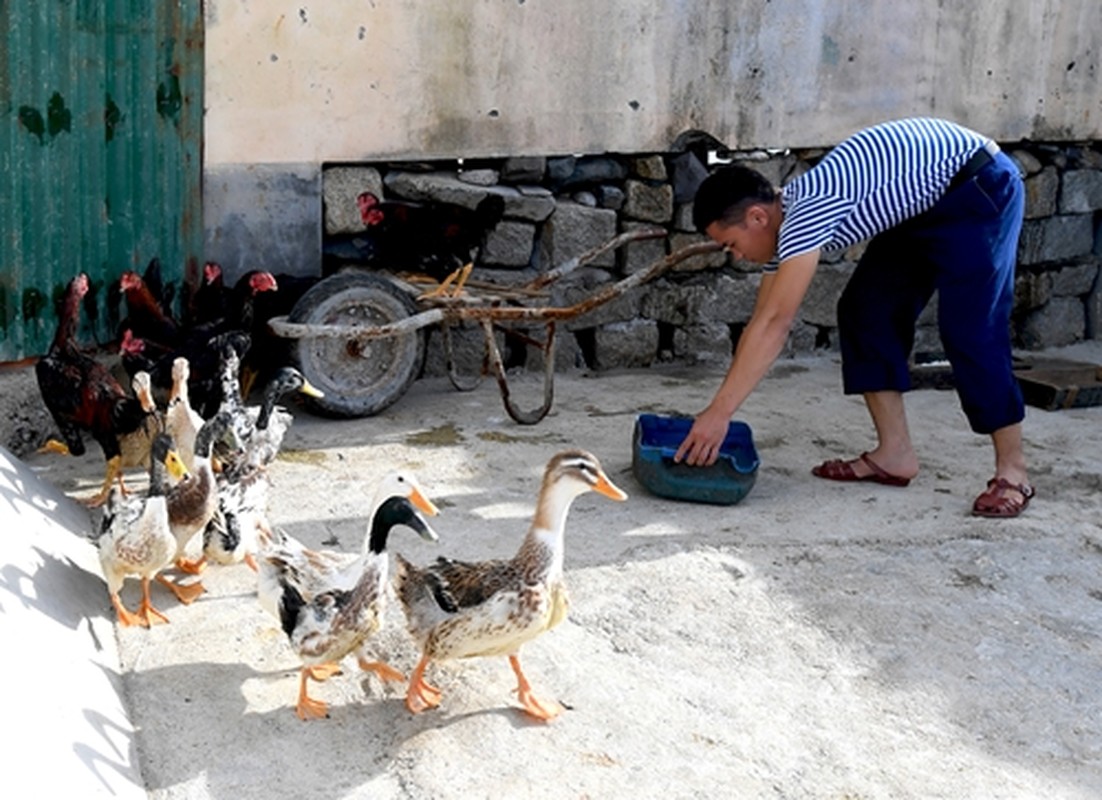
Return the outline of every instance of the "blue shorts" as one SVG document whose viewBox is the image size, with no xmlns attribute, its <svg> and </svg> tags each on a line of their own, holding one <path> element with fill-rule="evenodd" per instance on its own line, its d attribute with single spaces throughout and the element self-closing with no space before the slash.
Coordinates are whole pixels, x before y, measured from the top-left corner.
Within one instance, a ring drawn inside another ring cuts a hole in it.
<svg viewBox="0 0 1102 800">
<path fill-rule="evenodd" d="M 937 290 L 939 331 L 963 410 L 974 432 L 988 434 L 1024 419 L 1023 397 L 1012 369 L 1010 318 L 1012 308 L 1017 247 L 1024 212 L 1024 187 L 1015 163 L 1001 152 L 970 179 L 947 192 L 931 209 L 871 239 L 839 301 L 838 314 L 845 394 L 855 394 L 885 390 L 906 391 L 911 388 L 909 363 L 917 317 Z"/>
</svg>

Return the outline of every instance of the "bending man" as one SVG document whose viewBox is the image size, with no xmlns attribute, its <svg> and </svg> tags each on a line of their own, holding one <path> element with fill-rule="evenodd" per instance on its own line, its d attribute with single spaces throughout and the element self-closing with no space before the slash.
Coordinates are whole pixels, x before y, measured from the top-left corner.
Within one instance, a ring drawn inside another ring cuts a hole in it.
<svg viewBox="0 0 1102 800">
<path fill-rule="evenodd" d="M 870 240 L 837 305 L 845 393 L 864 396 L 877 434 L 877 448 L 851 460 L 829 460 L 811 470 L 819 478 L 840 481 L 870 481 L 905 487 L 920 469 L 905 417 L 903 393 L 910 388 L 909 362 L 916 320 L 935 290 L 939 292 L 938 319 L 940 335 L 964 412 L 974 432 L 992 437 L 996 473 L 972 505 L 974 515 L 1016 517 L 1032 498 L 1022 446 L 1023 398 L 1013 373 L 1009 325 L 1018 239 L 1022 223 L 1025 191 L 1016 165 L 988 138 L 945 120 L 915 118 L 875 125 L 843 141 L 812 169 L 778 190 L 755 171 L 739 166 L 720 167 L 701 184 L 694 201 L 694 224 L 736 257 L 765 265 L 754 311 L 739 340 L 731 366 L 709 406 L 699 414 L 674 458 L 696 465 L 714 463 L 730 419 L 780 354 L 821 254 Z"/>
</svg>

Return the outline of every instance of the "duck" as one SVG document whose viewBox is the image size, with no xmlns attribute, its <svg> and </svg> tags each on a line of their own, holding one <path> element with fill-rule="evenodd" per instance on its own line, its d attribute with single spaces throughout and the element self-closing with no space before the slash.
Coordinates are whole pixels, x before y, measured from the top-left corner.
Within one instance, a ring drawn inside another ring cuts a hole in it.
<svg viewBox="0 0 1102 800">
<path fill-rule="evenodd" d="M 517 553 L 510 559 L 464 562 L 441 557 L 428 567 L 417 567 L 397 553 L 395 587 L 410 633 L 421 649 L 421 656 L 410 678 L 405 705 L 414 714 L 440 705 L 442 692 L 425 680 L 425 672 L 431 662 L 476 657 L 506 655 L 517 680 L 517 695 L 523 711 L 540 722 L 552 719 L 562 712 L 562 705 L 536 697 L 518 659 L 520 647 L 561 622 L 567 614 L 568 601 L 563 572 L 565 522 L 573 499 L 591 490 L 617 501 L 625 501 L 628 495 L 610 481 L 594 454 L 573 448 L 555 454 L 545 467 L 534 517 Z"/>
<path fill-rule="evenodd" d="M 186 557 L 188 546 L 197 534 L 205 529 L 218 508 L 219 494 L 212 464 L 212 448 L 216 441 L 232 440 L 233 433 L 229 417 L 225 414 L 217 414 L 202 425 L 195 440 L 194 461 L 196 470 L 168 490 L 167 497 L 170 529 L 175 541 L 174 562 L 177 569 L 186 574 L 199 575 L 205 566 L 202 559 L 193 561 Z M 185 585 L 170 580 L 163 575 L 158 575 L 156 580 L 172 591 L 183 604 L 190 604 L 205 590 L 200 581 Z"/>
<path fill-rule="evenodd" d="M 142 414 L 141 420 L 136 429 L 118 436 L 121 459 L 120 466 L 124 468 L 143 468 L 148 469 L 150 465 L 152 441 L 156 435 L 164 431 L 164 419 L 153 398 L 150 373 L 140 370 L 133 376 L 131 384 L 134 398 L 139 402 Z M 122 484 L 120 472 L 120 488 L 125 496 L 127 488 Z"/>
<path fill-rule="evenodd" d="M 259 541 L 261 556 L 276 557 L 289 568 L 276 571 L 266 568 L 262 557 L 258 574 L 258 600 L 262 608 L 275 618 L 279 620 L 284 579 L 283 573 L 294 574 L 296 588 L 308 602 L 317 594 L 335 587 L 349 589 L 356 582 L 362 569 L 361 563 L 370 558 L 371 539 L 370 535 L 372 522 L 382 504 L 390 497 L 405 497 L 421 511 L 430 517 L 438 515 L 439 511 L 411 471 L 394 469 L 384 475 L 373 490 L 368 508 L 368 529 L 359 553 L 308 548 L 298 540 L 283 531 L 264 526 L 260 528 Z"/>
<path fill-rule="evenodd" d="M 204 423 L 203 417 L 191 406 L 188 385 L 190 377 L 190 363 L 186 357 L 180 356 L 173 359 L 172 370 L 172 385 L 164 415 L 165 430 L 172 436 L 180 456 L 189 470 L 195 470 L 194 457 L 196 436 Z"/>
<path fill-rule="evenodd" d="M 264 571 L 275 576 L 280 588 L 279 609 L 281 626 L 294 650 L 303 663 L 300 671 L 299 690 L 295 713 L 303 721 L 328 716 L 328 704 L 308 695 L 309 680 L 323 681 L 339 671 L 338 662 L 355 650 L 358 654 L 358 663 L 363 670 L 375 672 L 384 681 L 402 681 L 406 676 L 384 662 L 367 660 L 362 650 L 364 643 L 381 625 L 388 584 L 387 538 L 392 528 L 400 524 L 410 527 L 425 539 L 435 541 L 439 538 L 409 499 L 401 495 L 389 497 L 381 503 L 371 518 L 366 554 L 361 562 L 358 577 L 351 587 L 336 584 L 307 599 L 299 589 L 301 579 L 291 562 L 273 554 L 264 556 Z"/>
<path fill-rule="evenodd" d="M 203 560 L 225 566 L 243 562 L 256 573 L 258 569 L 255 554 L 257 550 L 260 531 L 270 529 L 267 517 L 268 498 L 271 488 L 271 481 L 266 470 L 260 467 L 245 468 L 239 465 L 223 471 L 216 478 L 218 489 L 218 509 L 203 531 Z"/>
<path fill-rule="evenodd" d="M 170 528 L 167 497 L 169 476 L 184 480 L 187 475 L 185 466 L 175 451 L 170 437 L 162 432 L 152 440 L 148 490 L 144 496 L 132 495 L 125 498 L 118 486 L 111 487 L 96 540 L 101 567 L 107 582 L 109 595 L 120 625 L 126 627 L 137 625 L 147 627 L 169 621 L 165 615 L 152 606 L 150 595 L 150 580 L 173 562 L 176 551 L 176 541 Z M 130 612 L 120 601 L 119 592 L 127 576 L 139 576 L 142 583 L 142 599 L 137 612 Z"/>
<path fill-rule="evenodd" d="M 243 451 L 244 459 L 234 466 L 245 471 L 258 466 L 263 467 L 275 460 L 287 432 L 294 419 L 287 409 L 276 404 L 281 398 L 293 392 L 300 392 L 311 397 L 324 397 L 323 393 L 311 384 L 298 369 L 288 366 L 280 369 L 266 385 L 262 401 L 259 406 L 248 406 L 244 408 L 248 427 L 247 438 Z"/>
</svg>

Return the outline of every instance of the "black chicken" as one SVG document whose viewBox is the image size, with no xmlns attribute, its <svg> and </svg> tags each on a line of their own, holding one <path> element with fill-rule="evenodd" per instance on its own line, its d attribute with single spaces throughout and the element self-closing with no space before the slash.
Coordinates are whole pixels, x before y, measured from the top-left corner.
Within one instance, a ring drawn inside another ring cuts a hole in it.
<svg viewBox="0 0 1102 800">
<path fill-rule="evenodd" d="M 175 297 L 175 285 L 171 282 L 165 283 L 162 276 L 161 263 L 158 257 L 153 257 L 148 264 L 146 269 L 142 276 L 144 282 L 165 315 L 172 317 L 172 307 Z"/>
<path fill-rule="evenodd" d="M 250 331 L 253 345 L 242 360 L 242 393 L 247 399 L 257 385 L 264 386 L 278 374 L 281 369 L 292 365 L 291 340 L 276 336 L 269 328 L 268 322 L 275 317 L 288 315 L 305 292 L 322 279 L 318 276 L 302 276 L 280 273 L 274 276 L 274 290 L 257 295 L 253 307 L 253 323 Z"/>
<path fill-rule="evenodd" d="M 86 451 L 81 432 L 87 430 L 101 447 L 106 461 L 106 473 L 101 491 L 87 502 L 91 506 L 103 505 L 116 478 L 125 493 L 121 468 L 148 463 L 149 446 L 157 426 L 156 408 L 147 391 L 139 397 L 129 395 L 107 367 L 79 350 L 75 338 L 82 298 L 88 293 L 88 277 L 82 273 L 70 281 L 60 311 L 57 331 L 48 352 L 34 366 L 41 395 L 59 430 L 63 443 L 51 438 L 41 450 L 80 456 Z"/>
<path fill-rule="evenodd" d="M 126 303 L 127 317 L 120 323 L 119 330 L 130 329 L 134 335 L 151 342 L 168 347 L 176 346 L 181 336 L 181 327 L 173 317 L 165 311 L 160 302 L 142 277 L 136 271 L 125 271 L 120 278 L 120 289 Z"/>
<path fill-rule="evenodd" d="M 486 236 L 504 217 L 504 198 L 490 193 L 472 209 L 453 203 L 422 204 L 400 201 L 382 201 L 370 191 L 357 195 L 357 205 L 366 230 L 360 233 L 329 237 L 324 250 L 324 266 L 327 274 L 345 263 L 357 263 L 384 269 L 424 274 L 439 282 L 447 281 L 459 268 L 468 272 L 475 250 L 483 244 Z"/>
</svg>

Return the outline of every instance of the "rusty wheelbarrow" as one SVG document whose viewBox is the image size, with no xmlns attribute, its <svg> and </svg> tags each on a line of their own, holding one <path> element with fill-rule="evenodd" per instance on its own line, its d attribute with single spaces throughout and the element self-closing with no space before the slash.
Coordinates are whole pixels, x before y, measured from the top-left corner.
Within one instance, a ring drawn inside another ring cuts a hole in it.
<svg viewBox="0 0 1102 800">
<path fill-rule="evenodd" d="M 463 293 L 453 297 L 427 297 L 422 289 L 384 272 L 368 271 L 354 266 L 323 279 L 302 296 L 289 315 L 273 318 L 269 326 L 277 336 L 294 340 L 291 350 L 296 364 L 310 382 L 324 392 L 324 397 L 307 399 L 311 410 L 330 417 L 359 417 L 377 414 L 402 396 L 417 377 L 424 362 L 428 326 L 440 325 L 450 382 L 463 392 L 477 387 L 483 375 L 473 381 L 458 374 L 453 355 L 450 328 L 455 325 L 474 321 L 481 327 L 485 344 L 484 373 L 487 369 L 496 377 L 507 414 L 519 424 L 534 425 L 547 415 L 553 403 L 555 323 L 580 316 L 657 277 L 685 259 L 718 250 L 720 246 L 711 242 L 695 243 L 674 252 L 618 282 L 605 285 L 586 298 L 570 306 L 547 306 L 548 287 L 568 273 L 629 242 L 666 237 L 667 231 L 657 227 L 625 232 L 520 286 L 507 286 L 469 280 Z M 544 353 L 543 401 L 539 408 L 523 411 L 513 401 L 494 329 L 510 324 L 523 325 L 544 324 L 546 333 L 542 343 L 527 339 Z"/>
</svg>

